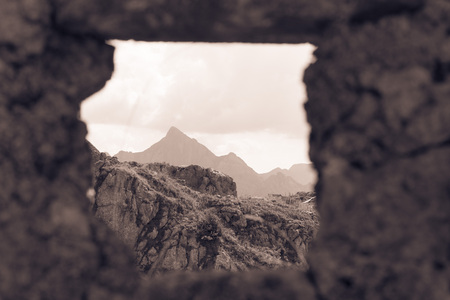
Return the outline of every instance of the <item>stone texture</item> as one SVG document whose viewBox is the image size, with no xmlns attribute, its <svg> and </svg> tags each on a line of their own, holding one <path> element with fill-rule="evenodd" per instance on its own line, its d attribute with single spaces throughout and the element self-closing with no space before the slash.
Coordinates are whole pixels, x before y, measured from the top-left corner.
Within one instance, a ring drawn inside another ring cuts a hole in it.
<svg viewBox="0 0 450 300">
<path fill-rule="evenodd" d="M 237 196 L 236 184 L 231 177 L 220 172 L 209 168 L 206 169 L 196 165 L 192 165 L 183 167 L 178 167 L 165 164 L 150 164 L 149 166 L 151 170 L 166 174 L 172 178 L 177 180 L 182 184 L 202 193 L 205 193 L 213 195 L 226 196 Z"/>
<path fill-rule="evenodd" d="M 302 273 L 290 270 L 285 270 L 281 271 L 273 271 L 269 272 L 255 271 L 251 273 L 240 272 L 234 273 L 225 273 L 215 272 L 207 275 L 199 273 L 195 274 L 190 274 L 182 273 L 170 276 L 163 276 L 154 279 L 150 282 L 146 282 L 140 292 L 140 299 L 166 299 L 170 300 L 183 299 L 228 299 L 245 300 L 250 299 L 254 300 L 287 299 L 315 299 L 315 292 L 313 288 Z"/>
<path fill-rule="evenodd" d="M 450 156 L 450 122 L 442 114 L 450 115 L 448 97 L 449 85 L 445 73 L 438 63 L 444 61 L 441 48 L 448 42 L 448 23 L 440 21 L 441 16 L 450 14 L 449 6 L 440 1 L 428 1 L 424 7 L 422 1 L 394 1 L 387 5 L 375 1 L 358 7 L 356 11 L 362 22 L 336 25 L 335 34 L 319 45 L 315 54 L 318 60 L 304 75 L 310 102 L 306 106 L 312 129 L 310 144 L 312 158 L 319 171 L 318 201 L 321 218 L 321 229 L 316 245 L 309 258 L 320 295 L 328 299 L 444 299 L 450 298 L 449 282 L 442 279 L 450 276 L 447 238 L 442 238 L 442 231 L 450 232 L 448 180 L 450 173 L 447 167 Z M 375 13 L 376 17 L 362 16 L 368 12 Z"/>
<path fill-rule="evenodd" d="M 0 201 L 0 295 L 4 299 L 131 299 L 139 292 L 139 298 L 180 299 L 240 298 L 280 299 L 449 299 L 450 199 L 448 160 L 450 156 L 449 143 L 449 27 L 450 4 L 445 0 L 411 1 L 307 1 L 282 0 L 274 2 L 251 0 L 196 1 L 0 0 L 0 179 L 2 191 Z M 319 173 L 317 192 L 322 224 L 315 250 L 310 257 L 311 269 L 308 274 L 288 277 L 278 274 L 263 276 L 254 274 L 177 276 L 143 284 L 138 282 L 130 254 L 114 235 L 89 215 L 89 203 L 84 196 L 91 180 L 89 173 L 89 152 L 84 140 L 86 128 L 77 118 L 81 100 L 100 89 L 111 75 L 113 49 L 103 41 L 110 38 L 150 40 L 272 42 L 311 42 L 318 46 L 316 54 L 318 61 L 309 68 L 305 76 L 309 100 L 307 105 L 308 119 L 312 127 L 310 156 Z"/>
<path fill-rule="evenodd" d="M 240 200 L 236 198 L 236 189 L 231 177 L 198 166 L 178 167 L 158 163 L 148 164 L 141 164 L 134 162 L 120 162 L 115 158 L 99 152 L 91 145 L 93 153 L 93 166 L 95 196 L 92 207 L 94 214 L 116 233 L 135 254 L 135 262 L 141 272 L 150 276 L 180 270 L 198 271 L 211 269 L 233 271 L 237 270 L 290 268 L 300 270 L 308 269 L 305 257 L 310 243 L 318 231 L 318 216 L 312 205 L 301 209 L 296 205 L 288 205 L 283 202 Z M 226 187 L 225 193 L 221 195 L 217 187 Z M 208 188 L 204 188 L 205 177 L 211 184 Z"/>
<path fill-rule="evenodd" d="M 94 1 L 79 0 L 75 1 L 54 0 L 54 16 L 55 24 L 58 28 L 62 28 L 69 33 L 79 35 L 87 34 L 96 36 L 103 39 L 131 39 L 153 41 L 194 41 L 217 42 L 272 42 L 295 43 L 306 42 L 313 33 L 317 33 L 328 26 L 336 11 L 336 5 L 330 4 L 320 4 L 320 9 L 306 1 L 299 1 L 281 0 L 274 2 L 239 0 L 226 0 L 210 1 L 204 0 L 188 1 L 172 0 L 160 1 L 132 0 L 128 1 L 112 0 L 107 2 L 98 0 Z"/>
<path fill-rule="evenodd" d="M 133 267 L 133 257 L 117 239 L 89 213 L 85 195 L 90 184 L 89 163 L 90 157 L 85 141 L 86 127 L 78 118 L 79 104 L 85 97 L 102 88 L 112 71 L 113 49 L 102 41 L 91 38 L 81 38 L 60 33 L 51 27 L 51 10 L 47 1 L 1 1 L 0 20 L 0 138 L 0 178 L 1 186 L 0 207 L 0 298 L 5 299 L 63 299 L 102 298 L 125 299 L 134 293 L 139 279 Z"/>
</svg>

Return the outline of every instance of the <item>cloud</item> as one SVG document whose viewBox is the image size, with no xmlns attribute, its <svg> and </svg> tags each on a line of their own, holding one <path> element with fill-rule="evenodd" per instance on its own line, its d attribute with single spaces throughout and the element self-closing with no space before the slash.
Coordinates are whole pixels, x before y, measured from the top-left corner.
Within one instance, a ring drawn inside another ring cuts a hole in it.
<svg viewBox="0 0 450 300">
<path fill-rule="evenodd" d="M 309 45 L 255 45 L 233 44 L 202 44 L 184 43 L 180 44 L 128 42 L 114 42 L 117 48 L 115 60 L 116 70 L 105 88 L 86 102 L 83 107 L 83 116 L 89 123 L 118 124 L 133 126 L 143 126 L 154 129 L 164 130 L 173 125 L 186 128 L 192 131 L 211 133 L 226 133 L 272 129 L 281 132 L 299 133 L 304 134 L 306 127 L 301 104 L 305 99 L 305 93 L 301 78 L 304 68 L 309 64 L 313 47 Z"/>
<path fill-rule="evenodd" d="M 313 45 L 271 45 L 175 43 L 111 42 L 116 48 L 114 74 L 103 89 L 82 103 L 81 116 L 89 125 L 89 139 L 102 150 L 115 154 L 119 149 L 141 151 L 158 141 L 172 125 L 185 132 L 196 136 L 215 152 L 232 151 L 241 155 L 249 164 L 260 170 L 270 168 L 269 156 L 278 157 L 278 166 L 287 166 L 289 160 L 291 164 L 307 160 L 307 152 L 309 128 L 302 105 L 306 98 L 302 77 L 303 72 L 312 60 Z M 280 148 L 284 148 L 284 155 L 281 154 Z"/>
<path fill-rule="evenodd" d="M 227 134 L 211 134 L 191 133 L 188 135 L 195 138 L 201 143 L 208 147 L 211 151 L 217 155 L 224 155 L 233 152 L 243 159 L 244 161 L 258 173 L 265 173 L 278 167 L 285 168 L 289 168 L 295 163 L 308 163 L 309 159 L 308 154 L 309 144 L 307 140 L 290 137 L 286 135 L 265 131 L 259 131 L 257 132 L 247 132 Z"/>
</svg>

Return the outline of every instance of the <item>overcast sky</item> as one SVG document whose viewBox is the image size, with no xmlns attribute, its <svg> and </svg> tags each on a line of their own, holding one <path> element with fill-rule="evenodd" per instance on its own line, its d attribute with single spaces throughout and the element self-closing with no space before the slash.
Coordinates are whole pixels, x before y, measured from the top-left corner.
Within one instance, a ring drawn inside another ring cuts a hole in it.
<svg viewBox="0 0 450 300">
<path fill-rule="evenodd" d="M 88 138 L 99 150 L 115 155 L 119 150 L 134 151 L 143 151 L 164 137 L 170 127 L 174 126 L 206 146 L 217 155 L 224 155 L 233 152 L 245 160 L 247 164 L 259 173 L 267 172 L 277 167 L 287 168 L 296 163 L 308 162 L 308 142 L 309 126 L 306 121 L 303 104 L 306 99 L 305 90 L 302 80 L 304 69 L 312 62 L 314 46 L 308 45 L 262 45 L 186 43 L 149 43 L 129 41 L 125 42 L 113 41 L 115 48 L 115 71 L 105 88 L 82 103 L 81 118 L 88 123 Z"/>
</svg>

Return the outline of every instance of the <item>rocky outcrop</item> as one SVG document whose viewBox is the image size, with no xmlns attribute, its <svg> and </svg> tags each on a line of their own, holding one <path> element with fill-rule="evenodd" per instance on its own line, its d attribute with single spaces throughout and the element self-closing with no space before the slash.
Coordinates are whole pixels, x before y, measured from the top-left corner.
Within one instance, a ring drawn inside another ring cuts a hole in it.
<svg viewBox="0 0 450 300">
<path fill-rule="evenodd" d="M 118 234 L 128 246 L 134 250 L 138 267 L 144 274 L 152 275 L 178 270 L 202 270 L 206 269 L 241 270 L 295 267 L 304 270 L 307 266 L 305 257 L 308 247 L 318 228 L 318 218 L 312 206 L 307 210 L 300 210 L 295 206 L 290 206 L 277 203 L 246 200 L 242 202 L 236 198 L 235 186 L 230 177 L 209 169 L 204 169 L 198 166 L 178 167 L 162 164 L 144 164 L 121 162 L 104 154 L 98 154 L 94 148 L 94 156 L 99 160 L 94 162 L 95 174 L 95 201 L 93 205 L 94 214 Z"/>
<path fill-rule="evenodd" d="M 233 196 L 237 196 L 236 184 L 231 177 L 212 169 L 206 169 L 196 165 L 192 165 L 184 167 L 170 166 L 172 165 L 155 163 L 147 165 L 149 168 L 159 173 L 164 173 L 180 182 L 181 184 L 185 185 L 194 190 L 213 195 L 225 196 L 229 195 Z"/>
</svg>

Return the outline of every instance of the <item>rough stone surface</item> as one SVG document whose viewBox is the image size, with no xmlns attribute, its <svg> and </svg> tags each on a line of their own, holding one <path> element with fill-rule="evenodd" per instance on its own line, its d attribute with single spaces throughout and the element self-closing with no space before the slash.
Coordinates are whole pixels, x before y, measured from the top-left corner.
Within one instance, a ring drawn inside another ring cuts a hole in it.
<svg viewBox="0 0 450 300">
<path fill-rule="evenodd" d="M 224 273 L 218 272 L 205 274 L 199 273 L 194 274 L 188 273 L 181 273 L 170 276 L 163 276 L 155 278 L 150 282 L 145 282 L 139 296 L 143 299 L 166 299 L 170 300 L 185 299 L 216 299 L 257 300 L 286 299 L 290 300 L 305 299 L 316 299 L 314 289 L 303 274 L 301 272 L 290 270 L 284 270 L 280 271 L 254 271 L 250 273 L 243 272 L 229 273 Z"/>
<path fill-rule="evenodd" d="M 179 290 L 176 299 L 206 299 L 245 295 L 249 299 L 279 299 L 282 294 L 288 299 L 449 299 L 450 200 L 449 175 L 450 139 L 449 28 L 450 4 L 444 0 L 413 1 L 397 0 L 358 1 L 354 0 L 283 1 L 231 0 L 214 1 L 76 0 L 0 0 L 0 21 L 0 206 L 0 296 L 4 299 L 131 299 L 139 292 L 140 298 L 174 299 L 173 291 Z M 110 38 L 150 40 L 272 42 L 313 42 L 318 48 L 315 55 L 319 60 L 307 70 L 305 77 L 309 100 L 307 105 L 308 119 L 312 126 L 310 155 L 319 173 L 317 192 L 322 224 L 315 250 L 310 257 L 311 269 L 307 276 L 298 274 L 298 278 L 274 275 L 271 279 L 253 274 L 219 275 L 197 275 L 187 280 L 175 276 L 144 284 L 138 282 L 130 254 L 111 232 L 88 215 L 89 203 L 84 196 L 91 180 L 89 173 L 89 152 L 84 140 L 86 128 L 77 118 L 81 100 L 100 89 L 111 75 L 113 49 L 103 41 Z"/>
<path fill-rule="evenodd" d="M 318 217 L 313 205 L 289 205 L 283 202 L 240 200 L 235 197 L 236 189 L 230 177 L 198 166 L 178 167 L 158 163 L 150 164 L 141 164 L 134 162 L 118 162 L 117 158 L 108 156 L 93 149 L 94 182 L 95 196 L 92 207 L 95 215 L 112 229 L 135 253 L 136 264 L 141 272 L 150 276 L 180 270 L 194 271 L 211 269 L 233 271 L 255 269 L 271 269 L 288 268 L 302 270 L 307 268 L 305 257 L 308 247 L 318 230 Z M 202 188 L 205 177 L 210 179 L 214 186 L 228 186 L 226 196 L 221 196 L 218 191 Z M 203 182 L 199 190 L 197 182 Z"/>
<path fill-rule="evenodd" d="M 104 39 L 132 39 L 154 41 L 186 41 L 231 42 L 294 43 L 306 42 L 311 37 L 329 25 L 331 18 L 336 13 L 334 4 L 320 4 L 320 8 L 305 1 L 280 0 L 276 2 L 271 2 L 240 0 L 229 0 L 209 1 L 201 0 L 191 1 L 169 0 L 163 1 L 129 0 L 93 1 L 81 0 L 75 1 L 53 0 L 55 11 L 54 18 L 56 26 L 71 34 L 82 35 L 88 34 Z"/>
<path fill-rule="evenodd" d="M 312 159 L 319 171 L 318 202 L 322 223 L 315 250 L 311 252 L 310 260 L 319 295 L 329 299 L 450 299 L 450 283 L 445 278 L 450 278 L 449 259 L 449 239 L 444 232 L 450 232 L 450 192 L 449 185 L 450 171 L 447 167 L 450 161 L 450 118 L 449 94 L 450 86 L 447 75 L 448 50 L 444 50 L 449 41 L 448 31 L 449 23 L 441 18 L 450 15 L 450 5 L 443 1 L 384 1 L 375 1 L 357 6 L 349 23 L 338 23 L 325 41 L 319 44 L 316 52 L 317 62 L 306 71 L 305 78 L 309 99 L 306 106 L 312 129 L 310 142 Z"/>
<path fill-rule="evenodd" d="M 89 213 L 89 206 L 85 195 L 90 184 L 89 163 L 90 157 L 85 141 L 86 127 L 78 118 L 80 101 L 101 88 L 112 72 L 113 48 L 94 38 L 66 35 L 52 28 L 52 12 L 48 1 L 0 1 L 0 190 L 0 299 L 11 299 L 129 299 L 136 289 L 138 277 L 133 267 L 133 257 L 117 239 Z"/>
<path fill-rule="evenodd" d="M 157 172 L 166 174 L 172 178 L 177 180 L 182 184 L 202 193 L 205 193 L 213 195 L 226 196 L 237 196 L 236 184 L 231 177 L 215 170 L 211 169 L 206 169 L 196 165 L 192 165 L 184 167 L 180 167 L 163 164 L 150 164 L 149 167 L 153 170 Z"/>
</svg>

